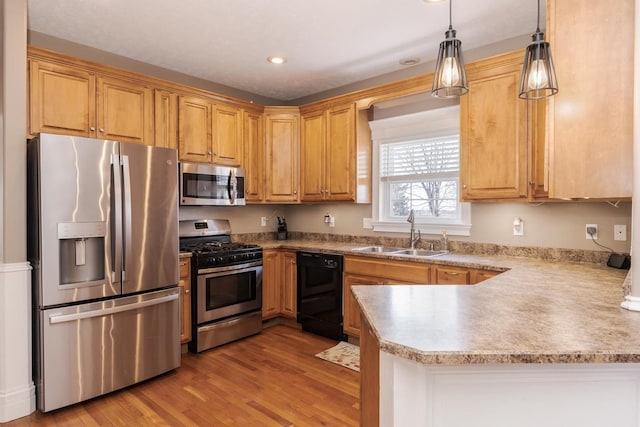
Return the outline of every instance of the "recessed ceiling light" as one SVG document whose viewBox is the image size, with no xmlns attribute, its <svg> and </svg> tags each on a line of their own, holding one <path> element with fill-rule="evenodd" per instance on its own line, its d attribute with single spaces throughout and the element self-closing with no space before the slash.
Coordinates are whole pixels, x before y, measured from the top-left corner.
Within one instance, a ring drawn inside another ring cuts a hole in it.
<svg viewBox="0 0 640 427">
<path fill-rule="evenodd" d="M 444 1 L 442 0 L 423 0 L 423 2 L 428 3 L 436 3 Z"/>
<path fill-rule="evenodd" d="M 286 62 L 286 60 L 284 57 L 278 56 L 271 56 L 267 58 L 267 61 L 273 64 L 282 64 Z"/>
<path fill-rule="evenodd" d="M 400 65 L 406 66 L 410 66 L 415 65 L 421 62 L 421 59 L 416 57 L 409 57 L 411 58 L 406 58 L 402 59 L 399 61 Z"/>
</svg>

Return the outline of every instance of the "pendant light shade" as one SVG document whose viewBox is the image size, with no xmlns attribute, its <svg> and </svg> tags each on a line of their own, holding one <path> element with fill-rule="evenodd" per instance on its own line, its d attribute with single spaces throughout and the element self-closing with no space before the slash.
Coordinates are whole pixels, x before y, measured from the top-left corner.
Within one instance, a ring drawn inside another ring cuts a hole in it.
<svg viewBox="0 0 640 427">
<path fill-rule="evenodd" d="M 461 48 L 461 41 L 456 38 L 456 31 L 452 28 L 451 19 L 451 0 L 450 1 L 450 24 L 448 29 L 445 34 L 446 38 L 440 45 L 432 89 L 432 96 L 439 98 L 452 98 L 461 96 L 468 92 L 468 86 Z"/>
<path fill-rule="evenodd" d="M 540 1 L 538 0 L 538 25 L 536 31 L 532 36 L 532 41 L 527 47 L 525 55 L 520 83 L 519 93 L 519 97 L 523 99 L 539 99 L 549 97 L 555 95 L 558 91 L 558 85 L 549 43 L 544 40 L 544 33 L 540 31 L 539 25 L 540 13 Z"/>
</svg>

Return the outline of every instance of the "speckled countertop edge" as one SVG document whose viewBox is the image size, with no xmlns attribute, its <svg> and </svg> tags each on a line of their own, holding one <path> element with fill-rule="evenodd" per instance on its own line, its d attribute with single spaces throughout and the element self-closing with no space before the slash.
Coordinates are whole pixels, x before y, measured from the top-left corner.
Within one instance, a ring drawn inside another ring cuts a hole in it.
<svg viewBox="0 0 640 427">
<path fill-rule="evenodd" d="M 436 295 L 445 288 L 474 288 L 477 295 L 485 294 L 496 307 L 509 306 L 515 298 L 519 303 L 530 298 L 526 303 L 533 311 L 523 314 L 518 323 L 529 325 L 520 329 L 516 345 L 511 348 L 508 341 L 497 343 L 495 349 L 490 345 L 473 347 L 473 343 L 461 343 L 460 348 L 450 347 L 445 349 L 423 343 L 419 345 L 395 336 L 393 331 L 381 325 L 383 316 L 372 305 L 365 292 L 386 288 L 389 293 L 400 287 L 353 287 L 353 292 L 378 340 L 382 351 L 424 364 L 498 364 L 521 363 L 640 363 L 640 313 L 632 313 L 618 307 L 623 298 L 623 284 L 628 272 L 599 265 L 495 255 L 473 255 L 450 253 L 431 258 L 423 258 L 396 254 L 355 252 L 354 248 L 363 245 L 301 240 L 270 240 L 257 242 L 265 249 L 307 250 L 356 256 L 361 256 L 502 271 L 507 272 L 474 286 L 430 286 Z M 547 297 L 562 300 L 560 312 L 566 319 L 554 319 L 555 314 L 545 313 L 544 301 Z M 584 328 L 593 330 L 586 338 L 570 330 L 574 323 L 577 329 Z M 492 321 L 494 326 L 508 319 L 498 310 Z M 382 300 L 390 300 L 390 293 L 376 297 Z M 462 330 L 451 330 L 450 334 L 461 334 Z M 404 337 L 419 334 L 405 331 Z M 473 334 L 482 335 L 482 330 L 474 330 Z M 505 330 L 506 336 L 514 330 Z M 478 319 L 487 320 L 481 314 Z M 590 312 L 595 307 L 598 313 Z M 557 343 L 567 342 L 566 346 Z M 479 314 L 472 311 L 471 316 Z"/>
</svg>

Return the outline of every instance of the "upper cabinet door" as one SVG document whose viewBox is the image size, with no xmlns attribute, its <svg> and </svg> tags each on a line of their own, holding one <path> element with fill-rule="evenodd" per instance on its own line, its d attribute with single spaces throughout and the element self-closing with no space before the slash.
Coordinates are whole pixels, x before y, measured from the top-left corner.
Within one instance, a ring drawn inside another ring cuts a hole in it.
<svg viewBox="0 0 640 427">
<path fill-rule="evenodd" d="M 325 114 L 324 110 L 319 110 L 314 112 L 303 114 L 301 122 L 302 129 L 301 138 L 300 167 L 301 172 L 300 176 L 301 198 L 302 201 L 322 201 L 325 196 L 325 143 L 326 139 L 325 135 Z"/>
<path fill-rule="evenodd" d="M 263 114 L 255 113 L 244 111 L 244 116 L 243 120 L 244 124 L 243 136 L 244 144 L 243 165 L 245 169 L 245 198 L 247 202 L 260 202 L 263 200 L 264 188 L 264 118 Z"/>
<path fill-rule="evenodd" d="M 41 132 L 90 137 L 96 136 L 95 127 L 95 76 L 87 72 L 69 67 L 55 65 L 38 61 L 32 60 L 29 62 L 30 70 L 30 133 L 35 134 Z"/>
<path fill-rule="evenodd" d="M 179 159 L 185 161 L 189 161 L 210 163 L 212 159 L 212 140 L 211 136 L 212 110 L 211 104 L 206 100 L 197 97 L 181 96 L 179 99 L 179 105 L 178 110 L 179 114 Z"/>
<path fill-rule="evenodd" d="M 242 154 L 243 148 L 242 133 L 243 129 L 241 109 L 235 107 L 223 105 L 215 105 L 213 111 L 213 163 L 222 164 L 232 166 L 239 166 L 242 162 Z"/>
<path fill-rule="evenodd" d="M 266 135 L 265 172 L 266 190 L 265 200 L 272 202 L 299 202 L 298 187 L 298 159 L 300 135 L 300 116 L 296 108 L 288 108 L 266 107 L 265 111 Z"/>
<path fill-rule="evenodd" d="M 350 201 L 355 200 L 356 166 L 355 154 L 356 148 L 355 105 L 351 103 L 346 105 L 330 108 L 327 112 L 327 124 L 325 180 L 325 199 L 330 200 L 341 200 Z"/>
<path fill-rule="evenodd" d="M 177 133 L 178 111 L 177 94 L 168 91 L 156 89 L 155 92 L 154 115 L 155 131 L 155 141 L 154 145 L 159 147 L 172 148 L 177 149 L 178 145 L 177 141 L 178 137 Z"/>
<path fill-rule="evenodd" d="M 136 83 L 109 77 L 99 77 L 97 81 L 98 99 L 97 109 L 98 137 L 113 140 L 153 145 L 154 134 L 153 111 L 153 93 L 152 89 Z"/>
<path fill-rule="evenodd" d="M 518 88 L 523 54 L 519 51 L 513 54 L 504 55 L 471 64 L 467 67 L 469 83 L 469 93 L 460 98 L 460 168 L 461 200 L 498 199 L 518 199 L 527 197 L 527 106 L 525 101 L 518 98 Z"/>
<path fill-rule="evenodd" d="M 549 99 L 549 191 L 552 198 L 600 198 L 609 199 L 628 198 L 632 197 L 633 149 L 634 25 L 634 0 L 618 0 L 613 3 L 607 0 L 547 0 L 547 28 L 557 74 L 559 92 Z M 616 44 L 610 44 L 613 36 Z"/>
</svg>

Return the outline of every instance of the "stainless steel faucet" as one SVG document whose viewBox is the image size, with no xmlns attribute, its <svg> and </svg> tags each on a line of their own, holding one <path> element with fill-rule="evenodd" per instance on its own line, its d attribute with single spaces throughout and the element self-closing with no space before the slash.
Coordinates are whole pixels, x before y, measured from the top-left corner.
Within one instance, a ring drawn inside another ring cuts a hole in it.
<svg viewBox="0 0 640 427">
<path fill-rule="evenodd" d="M 421 240 L 421 237 L 420 230 L 418 230 L 418 235 L 416 239 L 415 232 L 415 226 L 414 209 L 411 209 L 408 217 L 407 220 L 411 225 L 410 232 L 410 247 L 411 249 L 415 249 L 415 245 Z"/>
</svg>

